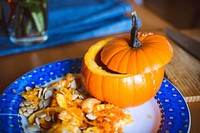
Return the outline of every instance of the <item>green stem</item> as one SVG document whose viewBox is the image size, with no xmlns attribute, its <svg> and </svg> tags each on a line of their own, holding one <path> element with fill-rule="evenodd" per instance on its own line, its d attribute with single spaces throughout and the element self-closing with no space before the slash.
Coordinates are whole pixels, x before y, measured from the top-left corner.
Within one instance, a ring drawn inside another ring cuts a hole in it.
<svg viewBox="0 0 200 133">
<path fill-rule="evenodd" d="M 35 23 L 37 29 L 39 33 L 43 31 L 44 31 L 44 20 L 42 11 L 38 11 L 40 12 L 31 12 L 31 14 Z"/>
<path fill-rule="evenodd" d="M 138 28 L 137 15 L 135 11 L 133 12 L 132 13 L 132 26 L 131 33 L 131 37 L 130 41 L 129 46 L 133 48 L 137 48 L 141 46 L 141 43 L 139 39 L 138 38 Z"/>
</svg>

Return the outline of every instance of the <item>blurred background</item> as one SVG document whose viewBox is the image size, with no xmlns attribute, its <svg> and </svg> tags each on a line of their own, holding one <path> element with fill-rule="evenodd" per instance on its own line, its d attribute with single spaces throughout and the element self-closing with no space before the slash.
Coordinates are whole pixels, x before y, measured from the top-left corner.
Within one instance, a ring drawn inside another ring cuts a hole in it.
<svg viewBox="0 0 200 133">
<path fill-rule="evenodd" d="M 150 10 L 162 18 L 167 21 L 175 27 L 178 28 L 200 28 L 200 0 L 134 0 L 135 3 L 143 6 Z"/>
</svg>

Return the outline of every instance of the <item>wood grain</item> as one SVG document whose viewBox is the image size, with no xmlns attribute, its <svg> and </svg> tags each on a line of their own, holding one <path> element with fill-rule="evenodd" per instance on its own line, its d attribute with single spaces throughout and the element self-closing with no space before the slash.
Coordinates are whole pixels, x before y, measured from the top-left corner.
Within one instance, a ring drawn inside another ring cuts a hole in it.
<svg viewBox="0 0 200 133">
<path fill-rule="evenodd" d="M 184 97 L 188 97 L 187 99 L 189 100 L 189 96 L 190 98 L 193 96 L 200 96 L 200 61 L 191 55 L 181 48 L 168 38 L 168 39 L 172 46 L 174 50 L 174 55 L 171 61 L 166 65 L 165 70 L 167 77 L 180 91 L 183 95 Z M 163 34 L 162 32 L 161 34 Z M 189 30 L 188 31 L 189 33 Z"/>
</svg>

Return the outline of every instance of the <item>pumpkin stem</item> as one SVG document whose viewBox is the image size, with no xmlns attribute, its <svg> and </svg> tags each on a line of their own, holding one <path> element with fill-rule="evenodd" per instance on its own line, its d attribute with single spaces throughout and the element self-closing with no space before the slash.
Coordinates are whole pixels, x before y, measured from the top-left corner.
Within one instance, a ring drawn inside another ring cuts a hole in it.
<svg viewBox="0 0 200 133">
<path fill-rule="evenodd" d="M 132 26 L 131 33 L 131 37 L 130 41 L 129 46 L 133 48 L 136 48 L 141 46 L 141 43 L 139 39 L 138 38 L 138 29 L 137 16 L 136 11 L 135 11 L 131 13 L 132 17 Z"/>
</svg>

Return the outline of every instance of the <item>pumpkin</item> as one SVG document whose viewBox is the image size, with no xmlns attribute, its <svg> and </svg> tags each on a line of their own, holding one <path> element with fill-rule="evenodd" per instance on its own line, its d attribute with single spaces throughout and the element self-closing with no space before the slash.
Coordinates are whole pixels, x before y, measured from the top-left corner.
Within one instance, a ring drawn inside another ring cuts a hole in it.
<svg viewBox="0 0 200 133">
<path fill-rule="evenodd" d="M 126 107 L 141 105 L 142 104 L 153 98 L 158 91 L 161 85 L 164 74 L 164 67 L 171 59 L 173 54 L 173 50 L 168 41 L 164 37 L 159 35 L 155 35 L 151 33 L 142 33 L 137 31 L 137 16 L 134 14 L 132 14 L 133 24 L 131 32 L 131 36 L 123 36 L 119 38 L 110 38 L 101 41 L 91 46 L 86 53 L 84 57 L 81 70 L 82 74 L 83 83 L 90 94 L 99 100 L 109 102 L 123 108 Z"/>
</svg>

